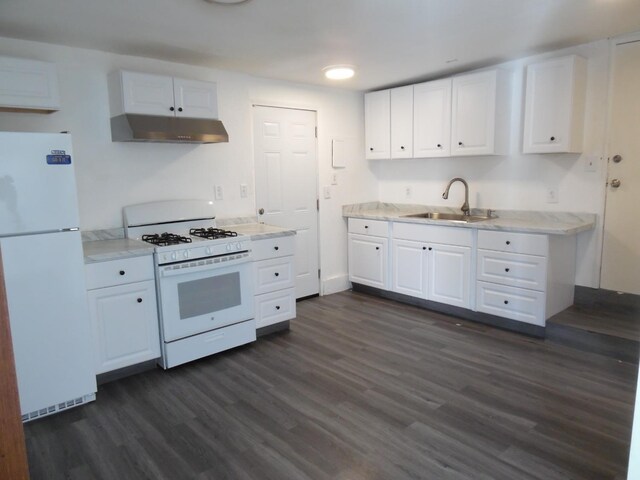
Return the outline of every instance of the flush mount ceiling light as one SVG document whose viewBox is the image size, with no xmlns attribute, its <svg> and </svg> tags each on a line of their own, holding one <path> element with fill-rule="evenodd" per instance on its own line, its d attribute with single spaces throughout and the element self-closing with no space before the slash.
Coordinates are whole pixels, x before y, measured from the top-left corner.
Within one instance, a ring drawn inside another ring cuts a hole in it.
<svg viewBox="0 0 640 480">
<path fill-rule="evenodd" d="M 331 66 L 326 66 L 323 70 L 325 77 L 331 80 L 344 80 L 349 79 L 353 77 L 355 73 L 354 67 L 350 65 L 333 65 Z"/>
</svg>

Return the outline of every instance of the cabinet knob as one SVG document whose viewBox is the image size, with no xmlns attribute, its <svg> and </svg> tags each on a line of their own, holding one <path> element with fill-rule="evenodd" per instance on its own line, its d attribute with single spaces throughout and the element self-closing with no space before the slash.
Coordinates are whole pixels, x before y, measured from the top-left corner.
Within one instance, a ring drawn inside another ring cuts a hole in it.
<svg viewBox="0 0 640 480">
<path fill-rule="evenodd" d="M 276 305 L 275 309 L 276 307 L 276 310 L 280 310 L 278 309 L 282 308 L 278 305 Z"/>
<path fill-rule="evenodd" d="M 169 109 L 169 110 L 173 112 L 175 109 L 172 105 Z"/>
<path fill-rule="evenodd" d="M 279 246 L 274 246 L 274 250 L 278 251 L 279 250 Z"/>
<path fill-rule="evenodd" d="M 442 148 L 442 145 L 441 144 L 437 144 L 437 148 Z"/>
<path fill-rule="evenodd" d="M 459 141 L 461 142 L 458 142 L 459 147 L 460 146 L 463 146 L 463 142 Z"/>
<path fill-rule="evenodd" d="M 505 272 L 507 272 L 507 273 L 511 270 L 509 268 L 505 268 Z"/>
<path fill-rule="evenodd" d="M 403 150 L 406 148 L 403 146 L 401 146 L 400 149 Z"/>
<path fill-rule="evenodd" d="M 279 273 L 277 272 L 276 271 L 274 275 L 277 277 L 279 276 Z"/>
<path fill-rule="evenodd" d="M 371 152 L 372 151 L 375 149 L 372 147 L 369 148 Z"/>
<path fill-rule="evenodd" d="M 555 136 L 551 136 L 550 139 L 552 142 L 555 141 Z"/>
<path fill-rule="evenodd" d="M 137 303 L 142 303 L 142 298 L 137 298 Z"/>
<path fill-rule="evenodd" d="M 120 270 L 119 272 L 119 276 L 120 274 L 121 276 L 125 275 L 125 271 L 124 270 Z"/>
<path fill-rule="evenodd" d="M 377 250 L 379 250 L 381 248 L 377 246 L 376 249 Z"/>
<path fill-rule="evenodd" d="M 505 245 L 510 245 L 511 243 L 511 242 L 507 240 L 505 243 L 507 244 Z"/>
<path fill-rule="evenodd" d="M 180 106 L 178 109 L 179 112 L 182 112 L 183 110 L 182 106 L 181 108 Z"/>
<path fill-rule="evenodd" d="M 427 247 L 424 247 L 423 245 L 422 249 L 425 250 L 426 250 Z"/>
<path fill-rule="evenodd" d="M 504 300 L 504 304 L 506 305 L 510 303 L 509 302 L 508 300 Z"/>
<path fill-rule="evenodd" d="M 428 247 L 428 250 L 431 251 L 432 251 L 432 247 Z"/>
<path fill-rule="evenodd" d="M 367 229 L 370 227 L 367 225 L 365 225 L 364 228 Z"/>
</svg>

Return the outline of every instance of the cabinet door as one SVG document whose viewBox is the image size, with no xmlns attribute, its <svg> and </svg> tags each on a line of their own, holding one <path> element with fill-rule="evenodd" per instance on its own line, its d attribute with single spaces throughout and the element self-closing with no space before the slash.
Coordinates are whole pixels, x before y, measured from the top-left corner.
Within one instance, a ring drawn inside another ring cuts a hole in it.
<svg viewBox="0 0 640 480">
<path fill-rule="evenodd" d="M 453 78 L 452 123 L 452 131 L 451 154 L 455 156 L 468 155 L 482 155 L 494 153 L 496 103 L 497 71 L 491 71 L 461 76 Z"/>
<path fill-rule="evenodd" d="M 445 157 L 450 155 L 451 131 L 451 79 L 446 79 L 414 85 L 414 146 L 413 153 L 415 158 L 434 157 Z"/>
<path fill-rule="evenodd" d="M 171 116 L 174 116 L 174 96 L 173 79 L 169 77 L 123 71 L 121 80 L 123 93 L 124 110 L 126 113 Z"/>
<path fill-rule="evenodd" d="M 375 237 L 371 237 L 363 235 L 349 234 L 348 246 L 349 266 L 349 281 L 382 289 L 387 289 L 388 247 L 388 240 L 385 238 Z"/>
<path fill-rule="evenodd" d="M 430 263 L 428 286 L 428 299 L 434 301 L 465 308 L 470 308 L 470 285 L 471 263 L 471 248 L 437 244 L 429 245 Z"/>
<path fill-rule="evenodd" d="M 390 93 L 391 111 L 391 158 L 412 158 L 413 154 L 413 85 L 391 89 Z"/>
<path fill-rule="evenodd" d="M 217 83 L 180 79 L 175 77 L 174 82 L 175 111 L 177 116 L 192 118 L 209 118 L 218 119 L 217 91 Z"/>
<path fill-rule="evenodd" d="M 365 139 L 366 153 L 365 155 L 367 159 L 390 159 L 390 90 L 383 90 L 383 91 L 373 92 L 365 94 Z"/>
<path fill-rule="evenodd" d="M 403 294 L 425 299 L 427 298 L 428 266 L 428 261 L 427 248 L 426 243 L 394 239 L 392 242 L 392 291 Z"/>
<path fill-rule="evenodd" d="M 54 111 L 59 109 L 59 98 L 56 65 L 52 63 L 8 57 L 0 57 L 0 108 Z"/>
<path fill-rule="evenodd" d="M 542 153 L 580 151 L 582 144 L 582 131 L 584 103 L 584 67 L 584 60 L 575 56 L 571 56 L 527 66 L 527 77 L 525 103 L 524 136 L 523 149 L 524 153 Z M 575 121 L 578 128 L 575 133 L 580 137 L 572 141 L 573 125 Z"/>
<path fill-rule="evenodd" d="M 157 309 L 154 280 L 92 290 L 88 292 L 91 320 L 93 325 L 95 350 L 96 374 L 103 373 L 160 357 Z"/>
</svg>

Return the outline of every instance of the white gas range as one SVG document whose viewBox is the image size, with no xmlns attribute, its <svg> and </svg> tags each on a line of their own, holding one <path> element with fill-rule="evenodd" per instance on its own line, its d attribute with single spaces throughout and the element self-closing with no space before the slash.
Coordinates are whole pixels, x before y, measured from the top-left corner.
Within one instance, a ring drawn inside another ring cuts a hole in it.
<svg viewBox="0 0 640 480">
<path fill-rule="evenodd" d="M 156 281 L 161 338 L 161 366 L 166 369 L 256 340 L 254 313 L 250 239 L 234 232 L 217 228 L 213 202 L 208 200 L 176 200 L 126 206 L 123 211 L 126 237 L 155 244 Z"/>
</svg>

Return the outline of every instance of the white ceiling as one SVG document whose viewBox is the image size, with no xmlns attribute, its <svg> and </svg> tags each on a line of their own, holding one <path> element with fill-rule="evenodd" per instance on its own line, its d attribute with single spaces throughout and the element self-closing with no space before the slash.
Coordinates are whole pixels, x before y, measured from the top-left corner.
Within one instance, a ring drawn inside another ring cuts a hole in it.
<svg viewBox="0 0 640 480">
<path fill-rule="evenodd" d="M 354 64 L 357 68 L 356 77 L 340 86 L 361 91 L 426 79 L 447 73 L 499 62 L 633 31 L 640 30 L 640 0 L 251 0 L 238 5 L 217 5 L 198 0 L 0 0 L 0 36 L 34 40 L 245 72 L 261 76 L 320 85 L 335 85 L 322 77 L 322 68 L 331 64 Z"/>
</svg>

